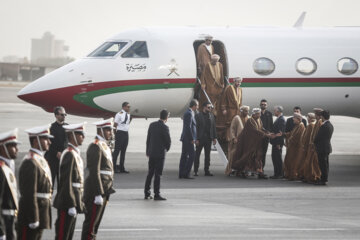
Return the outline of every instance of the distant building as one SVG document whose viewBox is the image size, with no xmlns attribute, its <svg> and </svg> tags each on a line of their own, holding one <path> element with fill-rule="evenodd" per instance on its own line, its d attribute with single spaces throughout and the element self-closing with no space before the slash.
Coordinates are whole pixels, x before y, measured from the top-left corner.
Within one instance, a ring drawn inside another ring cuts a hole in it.
<svg viewBox="0 0 360 240">
<path fill-rule="evenodd" d="M 70 58 L 68 56 L 69 47 L 65 45 L 64 40 L 57 40 L 54 35 L 49 32 L 45 32 L 41 39 L 31 39 L 31 64 L 39 64 L 47 66 L 61 66 L 66 64 L 74 60 Z"/>
</svg>

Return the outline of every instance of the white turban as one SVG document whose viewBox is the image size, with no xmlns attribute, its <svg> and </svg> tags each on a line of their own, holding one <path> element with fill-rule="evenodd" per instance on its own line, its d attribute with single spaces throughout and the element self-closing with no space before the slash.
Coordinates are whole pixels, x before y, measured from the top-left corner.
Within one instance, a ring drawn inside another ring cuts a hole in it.
<svg viewBox="0 0 360 240">
<path fill-rule="evenodd" d="M 240 107 L 240 111 L 243 112 L 246 108 L 249 112 L 250 108 L 251 107 L 244 105 Z"/>
<path fill-rule="evenodd" d="M 213 37 L 210 35 L 205 35 L 204 38 L 206 40 L 213 40 Z"/>
<path fill-rule="evenodd" d="M 259 108 L 253 108 L 252 111 L 252 115 L 256 114 L 261 112 L 261 109 Z"/>
<path fill-rule="evenodd" d="M 295 118 L 300 119 L 298 120 L 302 121 L 302 115 L 298 113 L 294 113 L 293 116 Z"/>
</svg>

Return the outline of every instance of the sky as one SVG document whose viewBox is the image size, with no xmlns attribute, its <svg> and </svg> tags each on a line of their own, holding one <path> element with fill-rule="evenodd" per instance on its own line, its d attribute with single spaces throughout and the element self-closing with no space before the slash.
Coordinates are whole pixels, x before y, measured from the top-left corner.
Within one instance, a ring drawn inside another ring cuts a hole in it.
<svg viewBox="0 0 360 240">
<path fill-rule="evenodd" d="M 304 27 L 340 26 L 360 26 L 360 0 L 354 0 L 227 0 L 109 0 L 0 0 L 0 62 L 4 56 L 13 55 L 30 58 L 30 47 L 32 38 L 41 38 L 44 32 L 49 31 L 58 39 L 65 40 L 65 44 L 70 47 L 68 56 L 76 58 L 81 58 L 89 53 L 109 37 L 129 28 L 152 26 L 277 26 L 291 27 L 296 21 L 303 11 L 307 12 Z"/>
</svg>

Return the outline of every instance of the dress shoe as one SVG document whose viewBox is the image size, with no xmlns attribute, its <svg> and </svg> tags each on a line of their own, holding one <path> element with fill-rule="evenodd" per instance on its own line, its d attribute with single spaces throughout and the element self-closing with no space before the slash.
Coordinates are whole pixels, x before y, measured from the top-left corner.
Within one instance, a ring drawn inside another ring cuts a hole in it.
<svg viewBox="0 0 360 240">
<path fill-rule="evenodd" d="M 155 195 L 154 198 L 154 200 L 168 200 L 160 195 Z"/>
<path fill-rule="evenodd" d="M 259 179 L 268 179 L 267 175 L 263 174 L 264 173 L 259 173 L 258 178 Z"/>
<path fill-rule="evenodd" d="M 318 181 L 313 184 L 318 185 L 323 185 L 323 186 L 327 185 L 327 182 L 323 181 Z"/>
<path fill-rule="evenodd" d="M 194 172 L 194 176 L 198 176 L 198 173 L 196 172 Z"/>
<path fill-rule="evenodd" d="M 210 171 L 206 171 L 205 174 L 205 176 L 214 176 Z"/>
<path fill-rule="evenodd" d="M 119 171 L 121 172 L 119 173 L 122 173 L 129 174 L 130 172 L 124 169 Z"/>
<path fill-rule="evenodd" d="M 185 179 L 193 179 L 195 178 L 188 176 L 186 176 L 181 178 Z"/>
<path fill-rule="evenodd" d="M 152 199 L 154 198 L 150 195 L 145 195 L 144 198 L 145 200 Z"/>
</svg>

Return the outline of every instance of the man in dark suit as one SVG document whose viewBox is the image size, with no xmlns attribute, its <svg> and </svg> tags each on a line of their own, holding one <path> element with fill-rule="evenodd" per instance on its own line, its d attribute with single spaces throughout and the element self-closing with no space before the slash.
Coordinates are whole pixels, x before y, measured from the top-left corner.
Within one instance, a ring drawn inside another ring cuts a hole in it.
<svg viewBox="0 0 360 240">
<path fill-rule="evenodd" d="M 42 237 L 43 229 L 51 229 L 51 210 L 52 188 L 52 184 L 51 171 L 49 166 L 43 155 L 49 148 L 51 135 L 50 136 L 49 126 L 42 126 L 26 130 L 29 136 L 31 147 L 28 154 L 24 158 L 19 170 L 19 186 L 20 194 L 18 220 L 17 231 L 18 229 L 18 239 L 41 239 Z"/>
<path fill-rule="evenodd" d="M 179 167 L 179 178 L 188 179 L 194 179 L 189 176 L 194 161 L 195 151 L 194 147 L 196 140 L 196 128 L 195 113 L 198 108 L 198 101 L 194 99 L 190 101 L 189 109 L 183 114 L 183 128 L 181 136 L 182 146 L 182 150 Z"/>
<path fill-rule="evenodd" d="M 208 102 L 203 103 L 203 110 L 195 115 L 197 135 L 196 146 L 196 153 L 194 165 L 194 176 L 198 176 L 199 161 L 202 149 L 204 148 L 205 153 L 205 157 L 204 166 L 205 176 L 214 176 L 209 170 L 210 162 L 210 158 L 211 144 L 216 144 L 216 129 L 215 118 L 211 111 L 212 105 Z"/>
<path fill-rule="evenodd" d="M 283 170 L 282 163 L 283 163 L 282 156 L 282 148 L 284 144 L 284 139 L 283 135 L 279 136 L 277 136 L 271 135 L 274 137 L 271 137 L 270 142 L 272 145 L 272 159 L 274 170 L 274 175 L 269 178 L 273 179 L 277 179 L 282 178 L 283 174 Z M 285 130 L 285 119 L 283 115 L 283 107 L 281 106 L 275 106 L 274 109 L 274 114 L 277 118 L 274 123 L 272 133 L 274 134 L 283 133 Z"/>
<path fill-rule="evenodd" d="M 273 123 L 273 117 L 271 112 L 267 110 L 267 105 L 268 107 L 267 101 L 266 99 L 262 99 L 260 103 L 261 113 L 260 119 L 261 119 L 263 126 L 263 128 L 267 131 L 265 132 L 270 132 L 272 131 Z M 262 168 L 264 169 L 266 157 L 266 155 L 269 143 L 269 138 L 265 138 L 263 139 L 262 150 Z"/>
<path fill-rule="evenodd" d="M 146 144 L 146 154 L 149 159 L 148 166 L 148 174 L 146 179 L 144 191 L 145 199 L 152 199 L 150 190 L 151 180 L 155 174 L 154 183 L 154 200 L 167 200 L 160 195 L 160 181 L 164 165 L 165 158 L 165 154 L 169 151 L 171 144 L 171 140 L 168 126 L 164 124 L 166 123 L 170 113 L 166 110 L 162 110 L 160 113 L 160 120 L 157 121 L 150 124 L 148 131 L 147 139 Z"/>
<path fill-rule="evenodd" d="M 322 115 L 322 120 L 323 122 L 314 140 L 314 142 L 316 150 L 318 157 L 319 166 L 321 171 L 321 177 L 320 181 L 315 184 L 319 185 L 326 185 L 328 181 L 329 163 L 329 154 L 332 152 L 331 139 L 334 130 L 333 126 L 329 120 L 330 119 L 330 115 L 329 111 L 325 110 L 321 113 Z"/>
<path fill-rule="evenodd" d="M 85 215 L 85 219 L 83 223 L 81 240 L 96 239 L 96 235 L 106 207 L 111 194 L 115 193 L 113 186 L 113 181 L 114 171 L 111 151 L 108 145 L 108 141 L 112 138 L 113 124 L 113 118 L 112 118 L 94 123 L 97 128 L 97 134 L 93 143 L 90 144 L 87 150 L 86 157 L 87 155 L 87 170 L 89 174 L 85 179 L 84 184 L 84 201 L 86 210 Z"/>
<path fill-rule="evenodd" d="M 287 119 L 286 123 L 285 132 L 291 132 L 293 129 L 295 125 L 294 124 L 293 117 L 291 117 Z M 301 114 L 301 108 L 299 106 L 295 106 L 293 110 L 294 114 L 295 113 Z M 306 129 L 307 123 L 305 118 L 304 118 L 302 118 L 302 121 Z"/>
<path fill-rule="evenodd" d="M 62 151 L 67 147 L 67 138 L 63 126 L 68 124 L 64 122 L 67 115 L 63 106 L 58 106 L 54 108 L 54 113 L 56 120 L 55 122 L 51 124 L 50 130 L 50 134 L 54 137 L 51 142 L 49 149 L 45 154 L 45 158 L 48 162 L 50 169 L 51 169 L 53 188 L 54 189 L 56 179 L 57 183 L 59 185 L 59 163 Z"/>
</svg>

